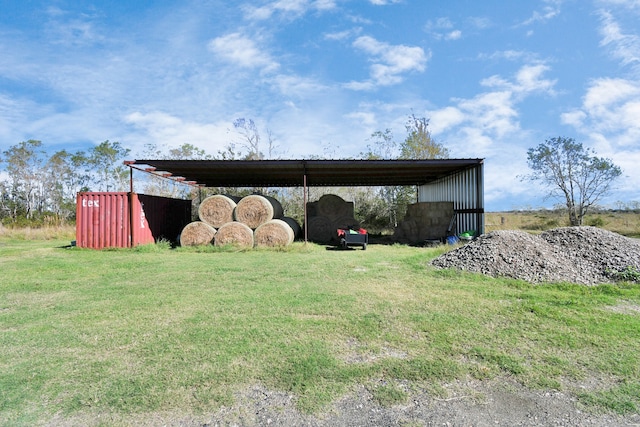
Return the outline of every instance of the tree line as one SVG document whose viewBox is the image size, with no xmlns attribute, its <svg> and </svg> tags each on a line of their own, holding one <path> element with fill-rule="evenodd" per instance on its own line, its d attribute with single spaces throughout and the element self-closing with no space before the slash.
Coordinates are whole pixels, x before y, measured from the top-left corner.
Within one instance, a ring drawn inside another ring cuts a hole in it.
<svg viewBox="0 0 640 427">
<path fill-rule="evenodd" d="M 75 220 L 76 196 L 78 192 L 93 191 L 129 191 L 129 169 L 123 162 L 130 159 L 131 151 L 119 142 L 107 140 L 84 151 L 69 152 L 65 150 L 49 153 L 42 141 L 31 139 L 11 146 L 0 154 L 0 167 L 5 171 L 0 176 L 0 221 L 7 226 L 37 226 L 45 224 L 64 224 Z M 143 148 L 139 158 L 187 160 L 258 160 L 275 158 L 277 149 L 272 133 L 267 128 L 264 138 L 254 120 L 241 118 L 233 121 L 234 140 L 215 154 L 208 153 L 203 149 L 187 142 L 178 148 L 162 148 L 152 144 Z M 390 129 L 374 132 L 369 139 L 366 149 L 357 156 L 362 159 L 427 159 L 448 158 L 449 151 L 431 137 L 428 119 L 410 114 L 405 125 L 406 135 L 400 142 L 396 141 Z M 348 191 L 348 197 L 356 202 L 357 214 L 365 224 L 378 229 L 393 227 L 399 220 L 407 205 L 415 201 L 415 189 L 404 187 L 377 187 L 356 189 L 333 189 L 329 191 Z M 300 216 L 302 209 L 301 196 L 291 189 L 227 189 L 217 188 L 203 190 L 209 192 L 252 192 L 264 190 L 279 198 L 291 216 Z M 144 179 L 144 193 L 170 197 L 196 197 L 195 190 L 179 188 L 168 180 Z"/>
<path fill-rule="evenodd" d="M 26 225 L 59 224 L 74 220 L 76 193 L 86 191 L 129 191 L 129 170 L 124 164 L 132 152 L 118 142 L 105 141 L 85 151 L 70 152 L 63 150 L 50 154 L 39 140 L 27 140 L 19 143 L 2 152 L 0 161 L 5 173 L 0 175 L 0 222 L 5 225 Z M 594 151 L 568 137 L 554 137 L 527 151 L 527 160 L 531 173 L 520 178 L 540 183 L 546 187 L 547 196 L 561 201 L 568 214 L 571 225 L 581 226 L 584 216 L 610 191 L 615 180 L 622 176 L 622 170 L 609 159 L 596 156 Z M 164 149 L 152 144 L 144 147 L 140 158 L 186 160 L 258 160 L 275 158 L 277 146 L 271 132 L 267 129 L 265 138 L 252 119 L 238 118 L 233 123 L 236 139 L 214 155 L 188 142 L 177 148 Z M 316 199 L 326 192 L 336 193 L 354 201 L 357 217 L 369 228 L 375 230 L 393 229 L 403 217 L 408 205 L 416 201 L 415 188 L 403 186 L 387 186 L 366 188 L 310 188 L 310 199 Z M 361 159 L 444 159 L 449 157 L 449 150 L 431 137 L 428 119 L 410 114 L 405 124 L 406 136 L 398 143 L 390 129 L 375 132 L 369 137 L 366 149 L 357 156 Z M 177 186 L 169 180 L 154 180 L 150 178 L 143 181 L 143 193 L 161 196 L 189 198 L 205 197 L 209 193 L 229 193 L 241 196 L 255 192 L 261 192 L 278 198 L 289 215 L 301 221 L 303 208 L 302 193 L 286 188 L 257 189 L 217 188 L 202 190 L 187 189 Z"/>
</svg>

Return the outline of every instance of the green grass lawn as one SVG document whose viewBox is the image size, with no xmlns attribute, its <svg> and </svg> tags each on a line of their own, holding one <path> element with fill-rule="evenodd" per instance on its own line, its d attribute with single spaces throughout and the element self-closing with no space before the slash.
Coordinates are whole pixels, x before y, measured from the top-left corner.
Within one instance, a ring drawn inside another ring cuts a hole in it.
<svg viewBox="0 0 640 427">
<path fill-rule="evenodd" d="M 164 245 L 100 251 L 66 247 L 68 240 L 28 240 L 0 237 L 0 425 L 34 425 L 58 417 L 95 416 L 108 413 L 126 417 L 155 412 L 202 414 L 233 402 L 233 393 L 255 384 L 295 394 L 299 409 L 314 413 L 358 384 L 365 384 L 382 405 L 402 402 L 407 396 L 405 390 L 394 386 L 399 380 L 439 394 L 443 383 L 463 378 L 488 379 L 507 377 L 534 389 L 558 389 L 575 394 L 587 408 L 625 413 L 640 409 L 640 285 L 626 283 L 588 287 L 566 284 L 535 286 L 522 282 L 432 269 L 427 263 L 444 249 L 370 245 L 367 250 L 329 251 L 323 246 L 297 243 L 283 250 L 171 249 Z M 378 387 L 382 379 L 388 386 Z"/>
</svg>

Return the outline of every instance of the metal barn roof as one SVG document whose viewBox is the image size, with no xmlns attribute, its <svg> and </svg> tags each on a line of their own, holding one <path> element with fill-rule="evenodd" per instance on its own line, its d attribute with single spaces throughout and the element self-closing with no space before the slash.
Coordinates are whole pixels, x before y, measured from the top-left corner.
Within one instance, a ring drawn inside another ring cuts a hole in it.
<svg viewBox="0 0 640 427">
<path fill-rule="evenodd" d="M 269 187 L 325 186 L 374 186 L 397 185 L 423 185 L 484 163 L 482 159 L 389 160 L 154 160 L 144 159 L 126 163 L 133 167 L 158 173 L 165 172 L 173 177 L 208 187 L 248 187 L 252 186 Z"/>
</svg>

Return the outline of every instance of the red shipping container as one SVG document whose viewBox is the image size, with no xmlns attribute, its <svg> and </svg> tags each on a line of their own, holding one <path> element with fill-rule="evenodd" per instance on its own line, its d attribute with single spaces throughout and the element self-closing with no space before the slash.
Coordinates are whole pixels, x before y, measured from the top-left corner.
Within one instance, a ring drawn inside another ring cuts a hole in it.
<svg viewBox="0 0 640 427">
<path fill-rule="evenodd" d="M 76 243 L 78 247 L 98 249 L 113 247 L 125 248 L 155 242 L 143 209 L 137 194 L 124 192 L 85 192 L 77 194 L 76 219 Z"/>
</svg>

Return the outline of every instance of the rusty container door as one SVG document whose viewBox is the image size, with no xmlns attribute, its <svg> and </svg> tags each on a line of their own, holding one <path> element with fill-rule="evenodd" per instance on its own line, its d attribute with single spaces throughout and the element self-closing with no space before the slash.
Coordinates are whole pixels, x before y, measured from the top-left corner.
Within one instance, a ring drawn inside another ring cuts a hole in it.
<svg viewBox="0 0 640 427">
<path fill-rule="evenodd" d="M 141 203 L 138 195 L 134 193 L 129 193 L 131 208 L 130 212 L 132 221 L 131 222 L 131 238 L 132 246 L 136 246 L 144 244 L 151 244 L 155 243 L 155 240 L 147 218 L 146 212 Z"/>
<path fill-rule="evenodd" d="M 124 248 L 143 244 L 154 243 L 154 239 L 137 194 L 122 192 L 84 192 L 77 195 L 76 216 L 76 243 L 78 247 L 98 249 L 113 247 Z"/>
<path fill-rule="evenodd" d="M 78 247 L 99 249 L 109 247 L 128 247 L 130 239 L 129 202 L 128 192 L 86 192 L 77 194 L 76 219 L 76 243 Z"/>
</svg>

